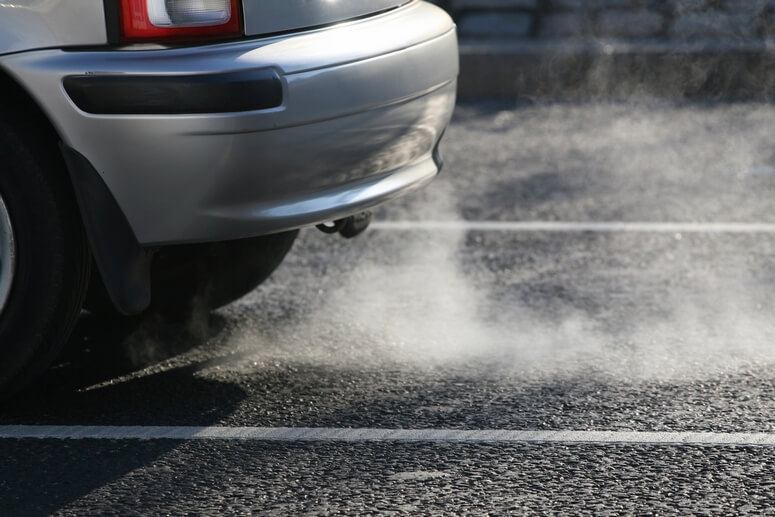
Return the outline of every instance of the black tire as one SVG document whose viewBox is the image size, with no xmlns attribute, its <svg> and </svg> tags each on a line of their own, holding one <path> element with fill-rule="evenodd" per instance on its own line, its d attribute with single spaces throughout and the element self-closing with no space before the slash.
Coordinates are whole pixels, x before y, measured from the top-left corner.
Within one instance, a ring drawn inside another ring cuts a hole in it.
<svg viewBox="0 0 775 517">
<path fill-rule="evenodd" d="M 5 304 L 0 309 L 0 398 L 4 398 L 27 385 L 49 365 L 67 339 L 80 312 L 88 283 L 91 259 L 67 172 L 55 142 L 37 128 L 28 127 L 4 114 L 5 120 L 0 119 L 0 192 L 10 218 L 15 251 L 15 266 L 11 288 Z"/>
<path fill-rule="evenodd" d="M 171 246 L 160 249 L 154 257 L 151 269 L 151 305 L 143 316 L 153 315 L 172 320 L 179 320 L 201 315 L 235 301 L 250 292 L 270 276 L 290 250 L 299 231 L 291 231 L 246 239 L 211 243 Z M 95 281 L 90 288 L 85 308 L 100 314 L 115 315 L 115 311 L 105 309 L 112 306 L 107 301 L 107 295 L 101 282 Z"/>
</svg>

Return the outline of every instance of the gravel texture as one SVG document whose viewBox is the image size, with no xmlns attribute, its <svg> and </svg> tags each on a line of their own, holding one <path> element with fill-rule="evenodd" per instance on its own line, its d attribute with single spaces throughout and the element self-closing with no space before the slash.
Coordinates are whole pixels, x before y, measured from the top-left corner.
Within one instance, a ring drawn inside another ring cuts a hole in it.
<svg viewBox="0 0 775 517">
<path fill-rule="evenodd" d="M 541 446 L 357 445 L 308 444 L 284 445 L 254 443 L 94 442 L 83 448 L 49 441 L 0 442 L 0 453 L 13 459 L 0 463 L 0 511 L 5 515 L 182 515 L 186 514 L 339 515 L 430 515 L 579 514 L 590 515 L 691 513 L 705 515 L 767 512 L 771 507 L 773 482 L 768 474 L 775 468 L 775 452 L 771 449 L 707 447 Z"/>
<path fill-rule="evenodd" d="M 33 391 L 0 409 L 0 424 L 311 426 L 416 428 L 769 432 L 775 427 L 775 328 L 771 293 L 775 290 L 775 234 L 563 233 L 372 231 L 351 242 L 306 230 L 288 259 L 263 287 L 208 319 L 182 325 L 106 321 L 84 315 L 66 353 Z M 366 444 L 280 444 L 229 442 L 0 440 L 0 515 L 165 514 L 454 514 L 759 513 L 772 505 L 773 448 L 670 446 Z M 377 219 L 775 222 L 771 206 L 775 185 L 775 159 L 770 142 L 775 114 L 768 104 L 551 104 L 476 103 L 461 106 L 444 144 L 448 167 L 431 187 L 377 211 Z"/>
</svg>

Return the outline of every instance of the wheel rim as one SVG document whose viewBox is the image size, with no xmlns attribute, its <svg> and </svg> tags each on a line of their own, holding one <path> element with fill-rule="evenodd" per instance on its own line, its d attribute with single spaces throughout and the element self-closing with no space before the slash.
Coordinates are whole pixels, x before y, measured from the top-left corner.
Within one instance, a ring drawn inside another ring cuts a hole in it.
<svg viewBox="0 0 775 517">
<path fill-rule="evenodd" d="M 16 256 L 15 241 L 11 219 L 5 203 L 0 194 L 0 317 L 3 314 L 11 291 L 15 269 Z"/>
</svg>

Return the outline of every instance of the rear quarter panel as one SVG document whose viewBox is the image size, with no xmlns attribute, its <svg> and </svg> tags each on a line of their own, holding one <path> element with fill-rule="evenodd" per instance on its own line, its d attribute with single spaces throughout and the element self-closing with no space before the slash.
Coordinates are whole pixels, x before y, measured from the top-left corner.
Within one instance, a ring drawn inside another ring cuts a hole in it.
<svg viewBox="0 0 775 517">
<path fill-rule="evenodd" d="M 243 0 L 245 31 L 247 36 L 275 33 L 325 25 L 373 14 L 408 3 L 410 0 Z"/>
<path fill-rule="evenodd" d="M 0 0 L 0 55 L 34 49 L 89 45 L 107 44 L 107 35 L 103 0 Z"/>
</svg>

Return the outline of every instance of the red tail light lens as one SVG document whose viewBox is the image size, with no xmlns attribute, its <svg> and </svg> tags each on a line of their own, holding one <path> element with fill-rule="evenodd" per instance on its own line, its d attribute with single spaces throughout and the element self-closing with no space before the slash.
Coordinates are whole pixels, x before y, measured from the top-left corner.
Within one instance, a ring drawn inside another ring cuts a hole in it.
<svg viewBox="0 0 775 517">
<path fill-rule="evenodd" d="M 136 42 L 158 42 L 238 37 L 242 35 L 242 28 L 238 0 L 120 0 L 121 6 L 120 13 L 121 41 L 125 43 Z"/>
</svg>

